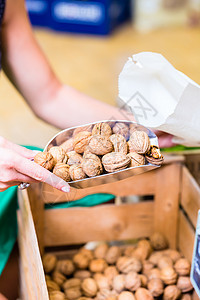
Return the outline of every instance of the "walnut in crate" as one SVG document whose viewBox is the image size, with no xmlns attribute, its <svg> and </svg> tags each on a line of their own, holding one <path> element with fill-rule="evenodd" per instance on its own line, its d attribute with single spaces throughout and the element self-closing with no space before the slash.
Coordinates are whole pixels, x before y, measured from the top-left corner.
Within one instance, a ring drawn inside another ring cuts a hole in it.
<svg viewBox="0 0 200 300">
<path fill-rule="evenodd" d="M 97 294 L 97 297 L 94 299 L 99 300 L 117 300 L 117 295 L 116 291 L 112 290 L 102 289 L 104 290 L 100 290 Z"/>
<path fill-rule="evenodd" d="M 90 278 L 86 278 L 88 279 L 84 279 L 81 285 L 82 290 L 84 295 L 89 297 L 93 297 L 96 296 L 98 288 L 97 289 L 97 285 L 94 279 Z"/>
<path fill-rule="evenodd" d="M 152 300 L 154 299 L 152 295 L 149 290 L 148 290 L 144 288 L 140 288 L 136 291 L 135 296 L 136 300 Z"/>
<path fill-rule="evenodd" d="M 126 247 L 125 248 L 123 252 L 124 257 L 125 256 L 129 256 L 130 257 L 135 249 L 136 249 L 136 246 L 134 245 L 130 245 Z"/>
<path fill-rule="evenodd" d="M 117 260 L 121 255 L 121 250 L 120 248 L 116 246 L 113 246 L 109 248 L 106 254 L 105 259 L 108 264 L 115 264 Z"/>
<path fill-rule="evenodd" d="M 79 278 L 77 279 L 83 280 L 92 276 L 90 271 L 86 270 L 77 270 L 74 274 L 74 278 Z"/>
<path fill-rule="evenodd" d="M 79 180 L 83 179 L 87 177 L 81 165 L 71 165 L 69 168 L 69 174 L 72 181 Z"/>
<path fill-rule="evenodd" d="M 83 247 L 83 248 L 80 249 L 79 252 L 80 253 L 87 257 L 90 261 L 91 260 L 94 258 L 94 254 L 93 254 L 92 250 L 87 249 Z"/>
<path fill-rule="evenodd" d="M 166 267 L 162 269 L 161 272 L 161 278 L 166 285 L 172 285 L 176 283 L 177 279 L 177 274 L 174 269 L 173 267 Z"/>
<path fill-rule="evenodd" d="M 116 123 L 113 128 L 113 133 L 115 134 L 119 134 L 123 136 L 126 140 L 129 138 L 129 129 L 128 125 L 127 125 L 124 123 Z"/>
<path fill-rule="evenodd" d="M 71 275 L 74 272 L 75 268 L 73 262 L 69 259 L 64 259 L 66 260 L 62 260 L 58 261 L 56 268 L 56 270 L 61 272 L 63 274 L 67 276 Z"/>
<path fill-rule="evenodd" d="M 55 164 L 54 158 L 53 157 L 51 153 L 47 152 L 40 152 L 36 154 L 34 158 L 34 162 L 38 164 L 48 170 L 52 170 Z"/>
<path fill-rule="evenodd" d="M 50 300 L 66 300 L 65 295 L 63 292 L 59 291 L 51 291 L 49 294 L 49 296 Z"/>
<path fill-rule="evenodd" d="M 48 292 L 55 291 L 60 291 L 60 289 L 59 285 L 55 282 L 51 280 L 47 280 L 46 283 Z"/>
<path fill-rule="evenodd" d="M 167 249 L 165 250 L 164 250 L 163 254 L 168 256 L 172 259 L 173 263 L 177 263 L 176 262 L 180 257 L 181 259 L 181 255 L 177 250 L 171 249 Z"/>
<path fill-rule="evenodd" d="M 173 260 L 168 256 L 164 255 L 158 260 L 158 264 L 157 264 L 159 269 L 162 269 L 166 267 L 173 267 Z"/>
<path fill-rule="evenodd" d="M 53 174 L 54 174 L 59 177 L 68 182 L 72 180 L 71 179 L 69 171 L 69 166 L 63 163 L 57 163 L 54 168 L 53 170 Z"/>
<path fill-rule="evenodd" d="M 132 256 L 133 256 L 141 260 L 142 261 L 147 259 L 151 253 L 152 252 L 152 248 L 149 241 L 145 239 L 143 239 L 139 241 L 136 248 L 135 249 L 134 251 L 133 249 Z"/>
<path fill-rule="evenodd" d="M 110 289 L 110 285 L 107 277 L 101 273 L 95 273 L 94 275 L 94 279 L 96 282 L 97 286 L 99 290 L 106 289 Z"/>
<path fill-rule="evenodd" d="M 113 151 L 113 145 L 109 139 L 101 135 L 96 135 L 92 136 L 89 142 L 88 147 L 89 151 L 94 154 L 99 155 L 104 155 Z"/>
<path fill-rule="evenodd" d="M 148 283 L 148 289 L 151 293 L 153 296 L 154 297 L 158 297 L 162 295 L 164 290 L 164 285 L 161 279 L 151 279 Z"/>
<path fill-rule="evenodd" d="M 130 137 L 130 138 L 128 142 L 130 152 L 136 152 L 140 154 L 143 154 L 147 153 L 150 149 L 150 140 L 147 134 L 143 131 L 134 131 Z"/>
<path fill-rule="evenodd" d="M 117 264 L 116 265 L 119 271 L 126 274 L 132 271 L 136 272 L 140 272 L 142 269 L 142 263 L 137 258 L 133 257 L 130 257 L 122 256 L 117 260 Z"/>
<path fill-rule="evenodd" d="M 188 293 L 186 294 L 182 294 L 181 298 L 179 299 L 184 300 L 194 300 L 198 298 L 192 298 L 192 295 Z M 196 297 L 197 297 L 197 296 L 196 295 Z"/>
<path fill-rule="evenodd" d="M 128 150 L 128 146 L 126 140 L 122 135 L 118 134 L 114 134 L 110 136 L 109 139 L 112 142 L 114 149 L 115 152 L 120 152 L 126 154 L 127 154 Z"/>
<path fill-rule="evenodd" d="M 92 298 L 86 297 L 83 296 L 83 297 L 78 298 L 78 300 L 92 300 Z"/>
<path fill-rule="evenodd" d="M 135 298 L 133 294 L 134 293 L 132 293 L 128 291 L 123 291 L 123 292 L 119 294 L 118 299 L 119 300 L 135 300 Z"/>
<path fill-rule="evenodd" d="M 152 246 L 154 250 L 163 250 L 167 248 L 168 246 L 168 244 L 166 238 L 163 236 L 164 235 L 158 232 L 156 232 L 150 237 L 150 241 Z"/>
<path fill-rule="evenodd" d="M 130 167 L 134 167 L 138 166 L 145 165 L 145 157 L 143 155 L 139 154 L 136 152 L 131 152 L 127 155 L 129 155 L 131 159 L 131 163 Z"/>
<path fill-rule="evenodd" d="M 116 267 L 114 266 L 110 266 L 108 267 L 104 270 L 104 274 L 108 280 L 109 284 L 111 285 L 113 281 L 114 277 L 116 277 L 119 273 Z"/>
<path fill-rule="evenodd" d="M 129 272 L 125 277 L 125 288 L 133 292 L 137 290 L 140 286 L 141 288 L 141 282 L 139 274 L 138 274 L 135 272 Z"/>
<path fill-rule="evenodd" d="M 113 289 L 118 293 L 122 292 L 125 288 L 125 275 L 121 274 L 117 275 L 115 278 L 114 276 L 113 283 Z"/>
<path fill-rule="evenodd" d="M 75 265 L 78 269 L 87 269 L 87 268 L 89 265 L 89 260 L 85 255 L 81 253 L 78 253 L 73 256 L 73 261 Z"/>
<path fill-rule="evenodd" d="M 189 292 L 193 290 L 193 287 L 191 283 L 190 278 L 189 276 L 181 276 L 178 278 L 177 285 L 177 286 L 182 292 L 183 293 Z"/>
<path fill-rule="evenodd" d="M 150 270 L 154 268 L 154 264 L 148 260 L 146 260 L 142 262 L 142 273 L 146 275 L 148 274 Z"/>
<path fill-rule="evenodd" d="M 94 250 L 94 254 L 95 258 L 105 258 L 107 252 L 109 248 L 107 244 L 105 243 L 101 243 L 103 244 L 99 244 Z"/>
<path fill-rule="evenodd" d="M 82 131 L 80 132 L 74 136 L 73 144 L 74 150 L 78 153 L 84 153 L 85 150 L 91 138 L 91 132 L 86 131 Z"/>
<path fill-rule="evenodd" d="M 74 287 L 76 288 L 70 288 L 65 290 L 65 294 L 67 299 L 70 300 L 76 300 L 82 296 L 82 294 L 80 288 Z"/>
<path fill-rule="evenodd" d="M 107 172 L 113 172 L 125 169 L 126 168 L 130 165 L 130 162 L 131 160 L 129 156 L 125 154 L 117 152 L 113 152 L 107 154 L 102 157 L 102 162 L 104 167 Z"/>
<path fill-rule="evenodd" d="M 182 276 L 186 276 L 190 274 L 190 270 L 191 266 L 189 261 L 185 258 L 181 258 L 177 260 L 174 266 L 175 269 L 178 274 L 178 275 Z"/>
<path fill-rule="evenodd" d="M 105 260 L 103 259 L 94 259 L 90 261 L 89 267 L 90 271 L 94 273 L 103 273 L 106 268 L 107 268 L 107 264 Z"/>
<path fill-rule="evenodd" d="M 84 156 L 83 160 L 82 165 L 83 170 L 88 177 L 92 177 L 100 175 L 103 171 L 103 168 L 100 160 L 99 157 L 94 154 L 90 153 L 88 153 Z"/>
<path fill-rule="evenodd" d="M 154 252 L 150 255 L 150 256 L 148 260 L 154 264 L 155 265 L 157 265 L 159 260 L 164 254 L 164 252 L 162 251 L 156 251 Z"/>
<path fill-rule="evenodd" d="M 146 275 L 142 274 L 139 274 L 140 279 L 141 283 L 141 287 L 145 287 L 146 289 L 147 285 L 148 279 Z"/>
<path fill-rule="evenodd" d="M 181 294 L 181 290 L 175 285 L 170 285 L 168 286 L 164 289 L 163 300 L 175 300 L 180 299 Z"/>
<path fill-rule="evenodd" d="M 65 165 L 68 159 L 68 157 L 66 153 L 63 149 L 64 148 L 56 146 L 49 149 L 51 150 L 47 151 L 51 154 L 52 154 L 53 158 L 54 158 L 55 164 L 60 163 L 64 163 Z"/>
<path fill-rule="evenodd" d="M 55 255 L 49 253 L 45 253 L 42 259 L 42 260 L 45 273 L 49 273 L 53 271 L 55 269 L 57 261 L 57 259 Z"/>
<path fill-rule="evenodd" d="M 70 278 L 72 279 L 68 279 L 64 282 L 62 288 L 63 286 L 63 290 L 65 290 L 71 288 L 80 288 L 81 286 L 81 280 L 77 278 Z"/>
<path fill-rule="evenodd" d="M 76 164 L 74 165 L 78 165 L 82 163 L 83 159 L 83 157 L 79 154 L 74 151 L 69 151 L 71 152 L 67 152 L 68 159 L 67 164 L 70 166 Z"/>
<path fill-rule="evenodd" d="M 66 280 L 66 278 L 62 273 L 58 271 L 54 271 L 52 275 L 52 278 L 54 282 L 55 282 L 61 287 Z"/>
<path fill-rule="evenodd" d="M 155 278 L 159 278 L 160 280 L 161 276 L 161 272 L 158 268 L 154 268 L 150 270 L 149 270 L 146 276 L 147 276 L 148 280 L 154 279 Z"/>
<path fill-rule="evenodd" d="M 73 151 L 74 147 L 73 146 L 73 138 L 71 138 L 67 140 L 58 147 L 60 147 L 67 153 L 71 151 Z"/>
<path fill-rule="evenodd" d="M 98 123 L 96 124 L 95 124 L 92 130 L 92 135 L 101 135 L 108 138 L 112 135 L 112 130 L 108 123 Z"/>
</svg>

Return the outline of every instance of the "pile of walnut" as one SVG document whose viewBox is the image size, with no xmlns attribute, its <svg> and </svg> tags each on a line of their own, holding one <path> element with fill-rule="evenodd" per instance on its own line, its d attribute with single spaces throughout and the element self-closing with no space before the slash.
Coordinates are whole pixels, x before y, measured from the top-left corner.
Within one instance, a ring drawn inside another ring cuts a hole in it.
<svg viewBox="0 0 200 300">
<path fill-rule="evenodd" d="M 150 239 L 140 239 L 136 245 L 123 247 L 113 246 L 109 247 L 106 243 L 101 244 L 93 251 L 82 248 L 74 255 L 72 259 L 58 260 L 53 254 L 45 254 L 43 257 L 43 264 L 46 275 L 46 281 L 49 294 L 51 300 L 85 300 L 89 299 L 104 300 L 150 300 L 155 299 L 174 300 L 178 299 L 187 300 L 192 299 L 193 288 L 190 281 L 190 262 L 177 251 L 171 249 L 167 249 L 167 243 L 164 237 L 158 233 L 154 233 Z"/>
<path fill-rule="evenodd" d="M 150 141 L 148 135 L 143 131 L 138 131 L 135 124 L 130 124 L 130 126 L 124 123 L 116 123 L 112 129 L 107 122 L 95 124 L 94 126 L 76 128 L 73 133 L 73 136 L 61 145 L 53 147 L 47 152 L 39 153 L 35 156 L 34 161 L 49 170 L 66 181 L 74 181 L 83 179 L 88 177 L 92 177 L 100 175 L 104 172 L 115 172 L 130 167 L 134 167 L 143 165 L 147 162 L 155 164 L 162 164 L 163 158 L 158 147 L 150 145 Z"/>
</svg>

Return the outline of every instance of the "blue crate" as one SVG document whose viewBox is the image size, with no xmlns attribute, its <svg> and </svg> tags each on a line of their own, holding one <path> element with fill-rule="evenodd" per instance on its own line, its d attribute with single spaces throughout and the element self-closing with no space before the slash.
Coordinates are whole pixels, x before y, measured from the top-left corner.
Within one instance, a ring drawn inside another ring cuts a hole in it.
<svg viewBox="0 0 200 300">
<path fill-rule="evenodd" d="M 130 17 L 130 0 L 95 0 L 91 1 L 85 0 L 77 0 L 73 1 L 61 0 L 25 0 L 29 3 L 43 2 L 45 7 L 48 2 L 48 8 L 46 11 L 46 17 L 40 12 L 35 11 L 35 17 L 34 12 L 29 10 L 30 4 L 27 6 L 30 18 L 33 25 L 40 26 L 46 26 L 52 29 L 57 31 L 78 33 L 106 35 L 112 32 L 113 29 L 126 20 Z M 42 16 L 43 20 L 39 20 Z M 32 7 L 37 6 L 32 4 Z"/>
</svg>

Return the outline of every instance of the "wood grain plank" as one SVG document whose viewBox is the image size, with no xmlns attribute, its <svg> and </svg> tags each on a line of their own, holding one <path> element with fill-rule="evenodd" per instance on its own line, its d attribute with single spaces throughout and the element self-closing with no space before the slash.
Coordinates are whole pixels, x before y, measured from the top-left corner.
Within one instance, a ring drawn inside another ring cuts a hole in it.
<svg viewBox="0 0 200 300">
<path fill-rule="evenodd" d="M 153 212 L 154 206 L 152 201 L 134 204 L 126 204 L 117 206 L 115 205 L 106 205 L 87 208 L 73 208 L 63 209 L 47 210 L 45 211 L 44 242 L 45 246 L 53 246 L 74 244 L 78 244 L 91 241 L 104 240 L 123 240 L 132 238 L 136 238 L 144 236 L 149 236 L 153 231 Z"/>
<path fill-rule="evenodd" d="M 177 163 L 164 166 L 156 173 L 157 177 L 155 183 L 156 188 L 155 197 L 155 203 L 154 226 L 154 230 L 163 233 L 166 237 L 169 243 L 170 247 L 176 248 L 177 244 L 177 236 L 178 214 L 179 202 L 180 186 L 181 164 Z"/>
<path fill-rule="evenodd" d="M 192 261 L 193 249 L 194 246 L 195 232 L 191 225 L 188 221 L 187 217 L 184 215 L 182 211 L 180 211 L 179 214 L 179 220 L 178 239 L 178 248 L 183 254 L 183 255 L 191 261 Z"/>
<path fill-rule="evenodd" d="M 182 184 L 181 200 L 181 204 L 191 221 L 194 227 L 196 227 L 198 212 L 200 208 L 200 188 L 199 186 L 189 171 L 186 167 L 183 167 Z"/>
</svg>

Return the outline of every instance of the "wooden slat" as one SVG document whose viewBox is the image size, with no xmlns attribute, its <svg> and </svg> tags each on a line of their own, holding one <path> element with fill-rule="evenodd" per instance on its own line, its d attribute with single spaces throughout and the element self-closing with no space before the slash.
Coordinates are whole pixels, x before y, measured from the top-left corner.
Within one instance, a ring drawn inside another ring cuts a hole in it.
<svg viewBox="0 0 200 300">
<path fill-rule="evenodd" d="M 183 254 L 183 255 L 191 261 L 192 260 L 193 248 L 194 246 L 195 232 L 191 225 L 188 221 L 187 217 L 184 215 L 182 211 L 180 211 L 179 214 L 179 221 L 178 240 L 178 248 Z"/>
<path fill-rule="evenodd" d="M 45 246 L 53 246 L 74 244 L 78 244 L 91 241 L 104 240 L 123 240 L 132 238 L 136 238 L 144 236 L 149 236 L 153 231 L 153 201 L 134 204 L 126 204 L 117 206 L 113 205 L 106 205 L 87 208 L 74 208 L 62 209 L 46 210 L 45 213 L 44 242 Z"/>
<path fill-rule="evenodd" d="M 186 167 L 183 168 L 182 183 L 181 203 L 181 204 L 191 221 L 194 227 L 196 227 L 197 218 L 198 214 L 198 210 L 200 209 L 200 188 L 199 186 Z"/>
<path fill-rule="evenodd" d="M 37 239 L 30 207 L 27 191 L 24 191 L 24 194 L 20 193 L 18 198 L 20 210 L 18 214 L 19 239 L 20 259 L 20 264 L 21 270 L 23 267 L 23 278 L 25 281 L 25 287 L 23 284 L 21 287 L 23 300 L 41 299 L 45 300 L 49 299 L 46 285 L 42 263 L 39 250 Z M 27 290 L 22 290 L 25 288 Z"/>
<path fill-rule="evenodd" d="M 180 184 L 181 164 L 177 163 L 167 165 L 160 168 L 159 172 L 156 173 L 157 177 L 155 183 L 154 181 L 156 187 L 155 198 L 154 197 L 155 203 L 154 228 L 154 230 L 163 233 L 166 237 L 168 241 L 171 248 L 176 248 L 177 244 L 177 234 L 178 214 L 179 200 L 180 188 Z"/>
</svg>

